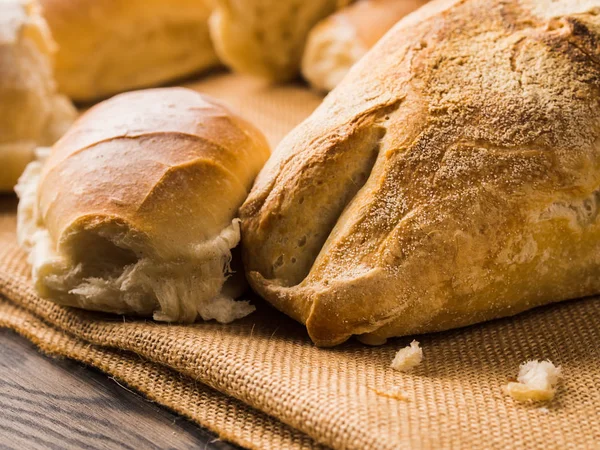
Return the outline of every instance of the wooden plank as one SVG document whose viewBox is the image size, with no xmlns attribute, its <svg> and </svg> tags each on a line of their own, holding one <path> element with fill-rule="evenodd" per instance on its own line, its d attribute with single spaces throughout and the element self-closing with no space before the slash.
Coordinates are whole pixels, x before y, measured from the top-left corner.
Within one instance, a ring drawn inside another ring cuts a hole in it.
<svg viewBox="0 0 600 450">
<path fill-rule="evenodd" d="M 105 374 L 71 360 L 50 358 L 40 354 L 32 344 L 9 330 L 0 329 L 0 449 L 63 449 L 67 448 L 96 449 L 185 449 L 190 448 L 231 450 L 238 447 L 216 440 L 214 435 L 164 408 L 125 388 Z"/>
</svg>

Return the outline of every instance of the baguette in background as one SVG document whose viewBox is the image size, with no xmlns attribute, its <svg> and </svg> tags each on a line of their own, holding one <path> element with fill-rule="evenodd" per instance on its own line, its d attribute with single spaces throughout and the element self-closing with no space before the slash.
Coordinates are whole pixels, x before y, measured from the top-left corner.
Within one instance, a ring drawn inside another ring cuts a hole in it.
<svg viewBox="0 0 600 450">
<path fill-rule="evenodd" d="M 261 77 L 271 81 L 286 81 L 299 75 L 301 59 L 308 33 L 317 22 L 348 2 L 347 0 L 215 0 L 216 8 L 210 20 L 211 35 L 219 57 L 227 66 L 236 71 Z"/>
<path fill-rule="evenodd" d="M 319 90 L 330 91 L 336 86 L 355 63 L 394 25 L 405 16 L 427 3 L 429 0 L 360 0 L 322 20 L 312 29 L 308 37 L 302 61 L 302 73 L 312 86 Z"/>
<path fill-rule="evenodd" d="M 33 159 L 35 147 L 53 144 L 66 130 L 76 116 L 76 111 L 67 98 L 57 93 L 52 66 L 55 46 L 46 23 L 40 13 L 38 2 L 30 0 L 1 0 L 0 5 L 0 192 L 11 192 L 19 177 L 28 163 Z"/>
<path fill-rule="evenodd" d="M 56 62 L 56 75 L 60 89 L 75 101 L 90 101 L 104 98 L 119 92 L 159 85 L 215 66 L 219 64 L 211 43 L 208 30 L 208 19 L 211 12 L 211 0 L 41 0 L 44 14 L 58 46 Z"/>
</svg>

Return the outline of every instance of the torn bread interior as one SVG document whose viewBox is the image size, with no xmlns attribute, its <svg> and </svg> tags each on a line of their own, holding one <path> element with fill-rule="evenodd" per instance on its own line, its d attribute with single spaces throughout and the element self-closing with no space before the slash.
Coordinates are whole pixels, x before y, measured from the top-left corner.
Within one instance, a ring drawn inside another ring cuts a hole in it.
<svg viewBox="0 0 600 450">
<path fill-rule="evenodd" d="M 39 294 L 60 304 L 101 311 L 149 316 L 162 321 L 192 322 L 199 318 L 227 322 L 245 316 L 255 308 L 247 303 L 233 300 L 242 284 L 229 285 L 231 252 L 241 239 L 237 210 L 249 191 L 253 179 L 269 155 L 268 143 L 257 129 L 210 98 L 183 88 L 166 88 L 122 94 L 95 106 L 84 115 L 51 150 L 47 158 L 31 163 L 19 183 L 18 235 L 21 246 L 28 251 L 34 283 Z"/>
</svg>

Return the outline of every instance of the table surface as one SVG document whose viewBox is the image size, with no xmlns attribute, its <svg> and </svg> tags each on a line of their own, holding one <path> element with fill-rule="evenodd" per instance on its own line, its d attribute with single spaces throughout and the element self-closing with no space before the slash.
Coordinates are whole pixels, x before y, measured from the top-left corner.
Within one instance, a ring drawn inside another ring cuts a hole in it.
<svg viewBox="0 0 600 450">
<path fill-rule="evenodd" d="M 33 344 L 9 330 L 0 329 L 0 449 L 62 449 L 67 448 L 90 449 L 187 449 L 192 448 L 230 450 L 239 448 L 218 440 L 210 432 L 179 416 L 123 386 L 105 374 L 71 360 L 51 358 L 40 353 Z"/>
</svg>

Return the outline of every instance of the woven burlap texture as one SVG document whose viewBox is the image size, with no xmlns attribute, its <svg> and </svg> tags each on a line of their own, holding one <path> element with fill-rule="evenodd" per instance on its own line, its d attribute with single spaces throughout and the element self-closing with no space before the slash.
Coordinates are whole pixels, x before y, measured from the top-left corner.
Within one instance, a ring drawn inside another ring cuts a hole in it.
<svg viewBox="0 0 600 450">
<path fill-rule="evenodd" d="M 374 348 L 351 342 L 334 349 L 315 349 L 303 328 L 255 298 L 257 313 L 232 324 L 199 323 L 192 326 L 177 326 L 61 308 L 37 297 L 29 282 L 25 255 L 16 247 L 14 200 L 5 198 L 0 207 L 0 293 L 11 301 L 0 303 L 0 325 L 12 327 L 48 352 L 71 357 L 100 368 L 161 403 L 215 431 L 224 438 L 251 448 L 309 448 L 317 442 L 339 449 L 395 449 L 482 448 L 503 449 L 600 448 L 600 303 L 595 299 L 583 299 L 542 308 L 511 318 L 458 330 L 419 337 L 426 357 L 422 365 L 409 374 L 395 372 L 389 366 L 397 349 L 409 343 L 411 339 L 397 339 L 384 346 Z M 264 129 L 273 144 L 318 103 L 319 98 L 298 87 L 270 88 L 248 79 L 227 75 L 213 77 L 192 87 L 217 96 Z M 548 358 L 563 367 L 564 377 L 555 400 L 544 409 L 516 403 L 502 393 L 502 386 L 515 375 L 521 362 L 534 358 Z M 386 395 L 400 389 L 404 399 Z"/>
</svg>

